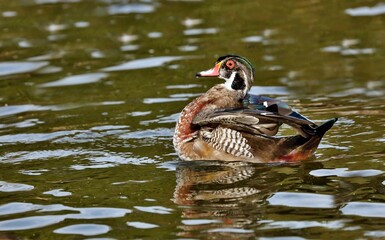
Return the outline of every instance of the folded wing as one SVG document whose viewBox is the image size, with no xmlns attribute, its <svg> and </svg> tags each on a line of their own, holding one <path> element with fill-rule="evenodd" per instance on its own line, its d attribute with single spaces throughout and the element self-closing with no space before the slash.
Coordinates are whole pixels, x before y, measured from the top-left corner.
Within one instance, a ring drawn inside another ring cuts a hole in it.
<svg viewBox="0 0 385 240">
<path fill-rule="evenodd" d="M 283 124 L 287 124 L 293 128 L 304 137 L 314 136 L 315 132 L 316 124 L 292 109 L 285 103 L 279 100 L 269 98 L 261 96 L 248 95 L 243 102 L 244 107 L 240 108 L 228 108 L 202 111 L 194 118 L 192 124 L 201 127 L 215 128 L 219 126 L 232 129 L 243 132 L 268 136 L 273 136 L 277 134 L 279 127 Z"/>
</svg>

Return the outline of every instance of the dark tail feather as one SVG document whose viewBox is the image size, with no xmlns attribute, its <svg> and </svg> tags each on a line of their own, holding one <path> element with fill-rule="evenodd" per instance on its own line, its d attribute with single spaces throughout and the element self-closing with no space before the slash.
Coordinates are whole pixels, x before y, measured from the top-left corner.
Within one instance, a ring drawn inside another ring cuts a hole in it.
<svg viewBox="0 0 385 240">
<path fill-rule="evenodd" d="M 302 152 L 303 155 L 309 154 L 309 155 L 314 153 L 318 146 L 323 136 L 334 124 L 338 119 L 337 118 L 333 118 L 333 119 L 328 120 L 315 128 L 314 129 L 314 135 L 304 140 L 306 142 L 298 148 L 297 149 L 298 152 Z"/>
<path fill-rule="evenodd" d="M 282 146 L 287 146 L 285 147 L 291 146 L 292 150 L 287 154 L 281 156 L 281 160 L 286 161 L 296 161 L 305 159 L 311 156 L 316 150 L 323 136 L 334 124 L 338 119 L 334 118 L 327 121 L 320 125 L 315 128 L 306 128 L 307 132 L 312 134 L 306 138 L 300 135 L 295 136 L 290 138 L 287 138 L 284 142 Z"/>
<path fill-rule="evenodd" d="M 325 133 L 327 131 L 331 128 L 338 119 L 339 118 L 335 118 L 331 119 L 318 126 L 314 127 L 309 125 L 303 125 L 302 124 L 301 129 L 304 134 L 300 134 L 306 138 L 314 136 L 317 136 L 322 137 Z"/>
<path fill-rule="evenodd" d="M 339 118 L 335 118 L 331 119 L 327 121 L 315 128 L 315 134 L 320 137 L 322 137 L 334 124 L 338 119 Z"/>
</svg>

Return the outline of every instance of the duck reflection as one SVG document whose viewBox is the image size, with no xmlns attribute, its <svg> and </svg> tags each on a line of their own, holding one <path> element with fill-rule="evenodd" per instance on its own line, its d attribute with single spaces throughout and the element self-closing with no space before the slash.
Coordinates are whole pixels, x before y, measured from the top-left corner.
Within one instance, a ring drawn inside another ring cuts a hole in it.
<svg viewBox="0 0 385 240">
<path fill-rule="evenodd" d="M 177 184 L 174 196 L 175 203 L 185 205 L 195 204 L 200 201 L 203 202 L 230 202 L 243 197 L 251 196 L 261 191 L 255 188 L 238 184 L 242 182 L 245 182 L 253 176 L 256 172 L 254 166 L 248 163 L 239 162 L 235 162 L 224 164 L 212 162 L 210 163 L 194 162 L 191 164 L 180 165 L 177 169 Z"/>
<path fill-rule="evenodd" d="M 184 162 L 178 165 L 176 176 L 176 186 L 173 201 L 181 207 L 182 211 L 182 224 L 179 228 L 184 230 L 178 234 L 181 237 L 199 237 L 200 233 L 209 234 L 226 238 L 239 237 L 252 237 L 256 235 L 254 230 L 261 220 L 266 219 L 264 216 L 267 212 L 266 207 L 267 203 L 266 199 L 275 192 L 292 188 L 297 184 L 308 180 L 304 179 L 309 177 L 306 165 L 258 164 L 239 162 L 229 162 L 198 161 L 196 162 Z M 309 168 L 314 170 L 314 164 Z"/>
<path fill-rule="evenodd" d="M 186 162 L 177 167 L 177 182 L 174 194 L 174 202 L 182 207 L 182 211 L 183 225 L 179 227 L 185 231 L 179 233 L 179 237 L 198 237 L 193 232 L 198 231 L 202 231 L 216 235 L 230 237 L 234 234 L 238 236 L 241 229 L 248 237 L 253 233 L 241 228 L 245 225 L 249 225 L 252 221 L 247 214 L 247 208 L 240 206 L 258 199 L 257 195 L 262 191 L 247 184 L 257 172 L 257 168 L 250 163 L 234 162 L 224 164 L 217 162 Z M 228 228 L 223 232 L 219 229 L 224 227 Z M 233 234 L 236 228 L 237 233 Z"/>
</svg>

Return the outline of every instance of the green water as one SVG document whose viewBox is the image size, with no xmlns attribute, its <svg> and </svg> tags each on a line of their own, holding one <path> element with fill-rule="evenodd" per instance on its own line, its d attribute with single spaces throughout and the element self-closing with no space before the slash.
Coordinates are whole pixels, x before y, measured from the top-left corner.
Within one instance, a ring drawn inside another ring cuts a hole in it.
<svg viewBox="0 0 385 240">
<path fill-rule="evenodd" d="M 1 0 L 0 8 L 0 239 L 8 239 L 295 239 L 385 239 L 385 134 L 385 48 L 385 6 L 379 1 L 310 1 L 306 0 L 288 1 L 225 0 L 215 1 L 139 1 L 109 0 L 91 1 L 29 0 L 9 1 Z M 195 73 L 212 67 L 217 57 L 230 53 L 246 56 L 254 65 L 257 72 L 254 93 L 283 99 L 300 112 L 316 122 L 335 117 L 340 119 L 324 138 L 314 158 L 297 164 L 260 164 L 205 162 L 181 162 L 175 154 L 172 144 L 173 129 L 179 112 L 191 100 L 222 80 L 216 79 L 195 79 Z"/>
</svg>

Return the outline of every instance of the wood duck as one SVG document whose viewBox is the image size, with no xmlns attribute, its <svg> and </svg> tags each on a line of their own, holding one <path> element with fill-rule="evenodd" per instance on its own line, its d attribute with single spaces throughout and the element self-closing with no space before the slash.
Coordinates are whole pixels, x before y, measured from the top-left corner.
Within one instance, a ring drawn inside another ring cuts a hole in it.
<svg viewBox="0 0 385 240">
<path fill-rule="evenodd" d="M 248 94 L 254 80 L 254 69 L 252 65 L 246 58 L 235 55 L 227 55 L 218 58 L 213 69 L 198 72 L 195 77 L 218 77 L 224 80 L 224 83 L 215 85 L 205 93 L 191 102 L 183 109 L 177 122 L 173 140 L 174 148 L 182 160 L 214 160 L 260 162 L 295 161 L 307 159 L 315 152 L 325 132 L 329 130 L 337 120 L 337 118 L 331 119 L 320 125 L 316 124 L 292 109 L 282 101 L 262 96 Z M 298 135 L 276 137 L 278 130 L 283 123 L 288 125 L 297 131 Z"/>
</svg>

